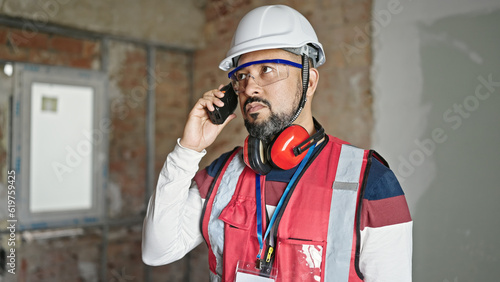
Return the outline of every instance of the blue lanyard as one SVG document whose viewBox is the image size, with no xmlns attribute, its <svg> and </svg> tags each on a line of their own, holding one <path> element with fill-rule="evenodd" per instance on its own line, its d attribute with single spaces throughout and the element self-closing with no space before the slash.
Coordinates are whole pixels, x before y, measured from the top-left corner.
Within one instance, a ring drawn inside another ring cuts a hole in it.
<svg viewBox="0 0 500 282">
<path fill-rule="evenodd" d="M 301 162 L 297 169 L 294 173 L 285 190 L 276 208 L 270 221 L 264 237 L 263 238 L 262 215 L 261 190 L 260 174 L 256 174 L 256 193 L 257 215 L 257 236 L 260 248 L 257 255 L 257 259 L 261 259 L 261 253 L 263 249 L 263 240 L 265 240 L 269 234 L 280 210 L 291 188 L 304 168 L 311 155 L 315 148 L 315 144 L 313 144 L 308 151 L 305 157 Z"/>
</svg>

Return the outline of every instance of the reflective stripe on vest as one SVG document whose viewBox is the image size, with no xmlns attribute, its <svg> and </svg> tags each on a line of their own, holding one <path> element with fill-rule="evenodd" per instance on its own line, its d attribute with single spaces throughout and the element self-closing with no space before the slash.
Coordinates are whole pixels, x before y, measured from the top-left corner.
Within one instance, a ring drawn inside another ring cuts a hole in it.
<svg viewBox="0 0 500 282">
<path fill-rule="evenodd" d="M 338 282 L 347 282 L 349 278 L 349 274 L 355 218 L 358 189 L 364 154 L 364 150 L 348 145 L 342 145 L 342 147 L 339 160 L 332 194 L 326 251 L 325 272 L 325 281 Z"/>
<path fill-rule="evenodd" d="M 222 278 L 221 275 L 219 275 L 215 274 L 210 271 L 209 272 L 209 281 L 212 282 L 221 282 Z"/>
<path fill-rule="evenodd" d="M 224 233 L 224 222 L 218 218 L 224 208 L 226 207 L 234 193 L 239 177 L 245 166 L 240 154 L 236 154 L 238 155 L 232 159 L 221 179 L 220 187 L 225 187 L 222 189 L 217 189 L 212 208 L 208 225 L 208 234 L 211 247 L 216 259 L 216 270 L 217 276 L 211 276 L 210 281 L 221 281 L 223 266 Z"/>
</svg>

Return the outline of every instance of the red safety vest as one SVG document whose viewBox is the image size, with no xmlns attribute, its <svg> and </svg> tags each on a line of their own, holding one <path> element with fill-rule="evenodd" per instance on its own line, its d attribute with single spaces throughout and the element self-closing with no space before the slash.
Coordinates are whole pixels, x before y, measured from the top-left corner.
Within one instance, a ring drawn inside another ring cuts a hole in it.
<svg viewBox="0 0 500 282">
<path fill-rule="evenodd" d="M 359 215 L 366 178 L 365 173 L 368 169 L 373 151 L 358 149 L 337 138 L 330 136 L 328 141 L 317 146 L 323 146 L 313 155 L 289 194 L 274 226 L 277 227 L 273 268 L 277 268 L 277 281 L 315 281 L 342 282 L 363 281 L 359 268 L 360 224 Z M 256 229 L 256 175 L 242 160 L 241 151 L 239 147 L 230 156 L 214 179 L 206 197 L 202 220 L 202 232 L 209 248 L 209 266 L 211 273 L 211 281 L 234 281 L 238 261 L 255 262 L 259 247 Z M 265 176 L 261 176 L 262 203 L 265 203 Z M 268 223 L 265 215 L 262 223 L 265 229 Z M 266 214 L 266 206 L 262 205 L 262 215 Z"/>
</svg>

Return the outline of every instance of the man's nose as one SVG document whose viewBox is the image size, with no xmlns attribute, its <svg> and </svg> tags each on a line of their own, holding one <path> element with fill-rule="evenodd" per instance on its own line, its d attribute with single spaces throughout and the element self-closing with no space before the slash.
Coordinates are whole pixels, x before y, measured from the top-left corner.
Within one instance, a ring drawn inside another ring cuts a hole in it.
<svg viewBox="0 0 500 282">
<path fill-rule="evenodd" d="M 262 87 L 258 85 L 254 76 L 250 74 L 249 74 L 246 80 L 245 87 L 244 91 L 245 95 L 249 96 L 253 96 L 257 95 L 261 93 Z"/>
</svg>

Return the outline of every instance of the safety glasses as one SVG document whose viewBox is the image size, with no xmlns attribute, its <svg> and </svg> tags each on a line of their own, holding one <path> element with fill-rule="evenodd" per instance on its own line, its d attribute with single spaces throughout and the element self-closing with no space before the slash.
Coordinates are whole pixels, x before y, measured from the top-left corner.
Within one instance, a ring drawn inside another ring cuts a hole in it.
<svg viewBox="0 0 500 282">
<path fill-rule="evenodd" d="M 234 89 L 237 93 L 244 90 L 246 88 L 249 77 L 253 78 L 256 84 L 263 87 L 288 78 L 289 74 L 289 66 L 298 68 L 302 68 L 302 65 L 294 62 L 282 59 L 272 59 L 270 60 L 262 60 L 245 63 L 232 70 L 228 75 Z"/>
</svg>

